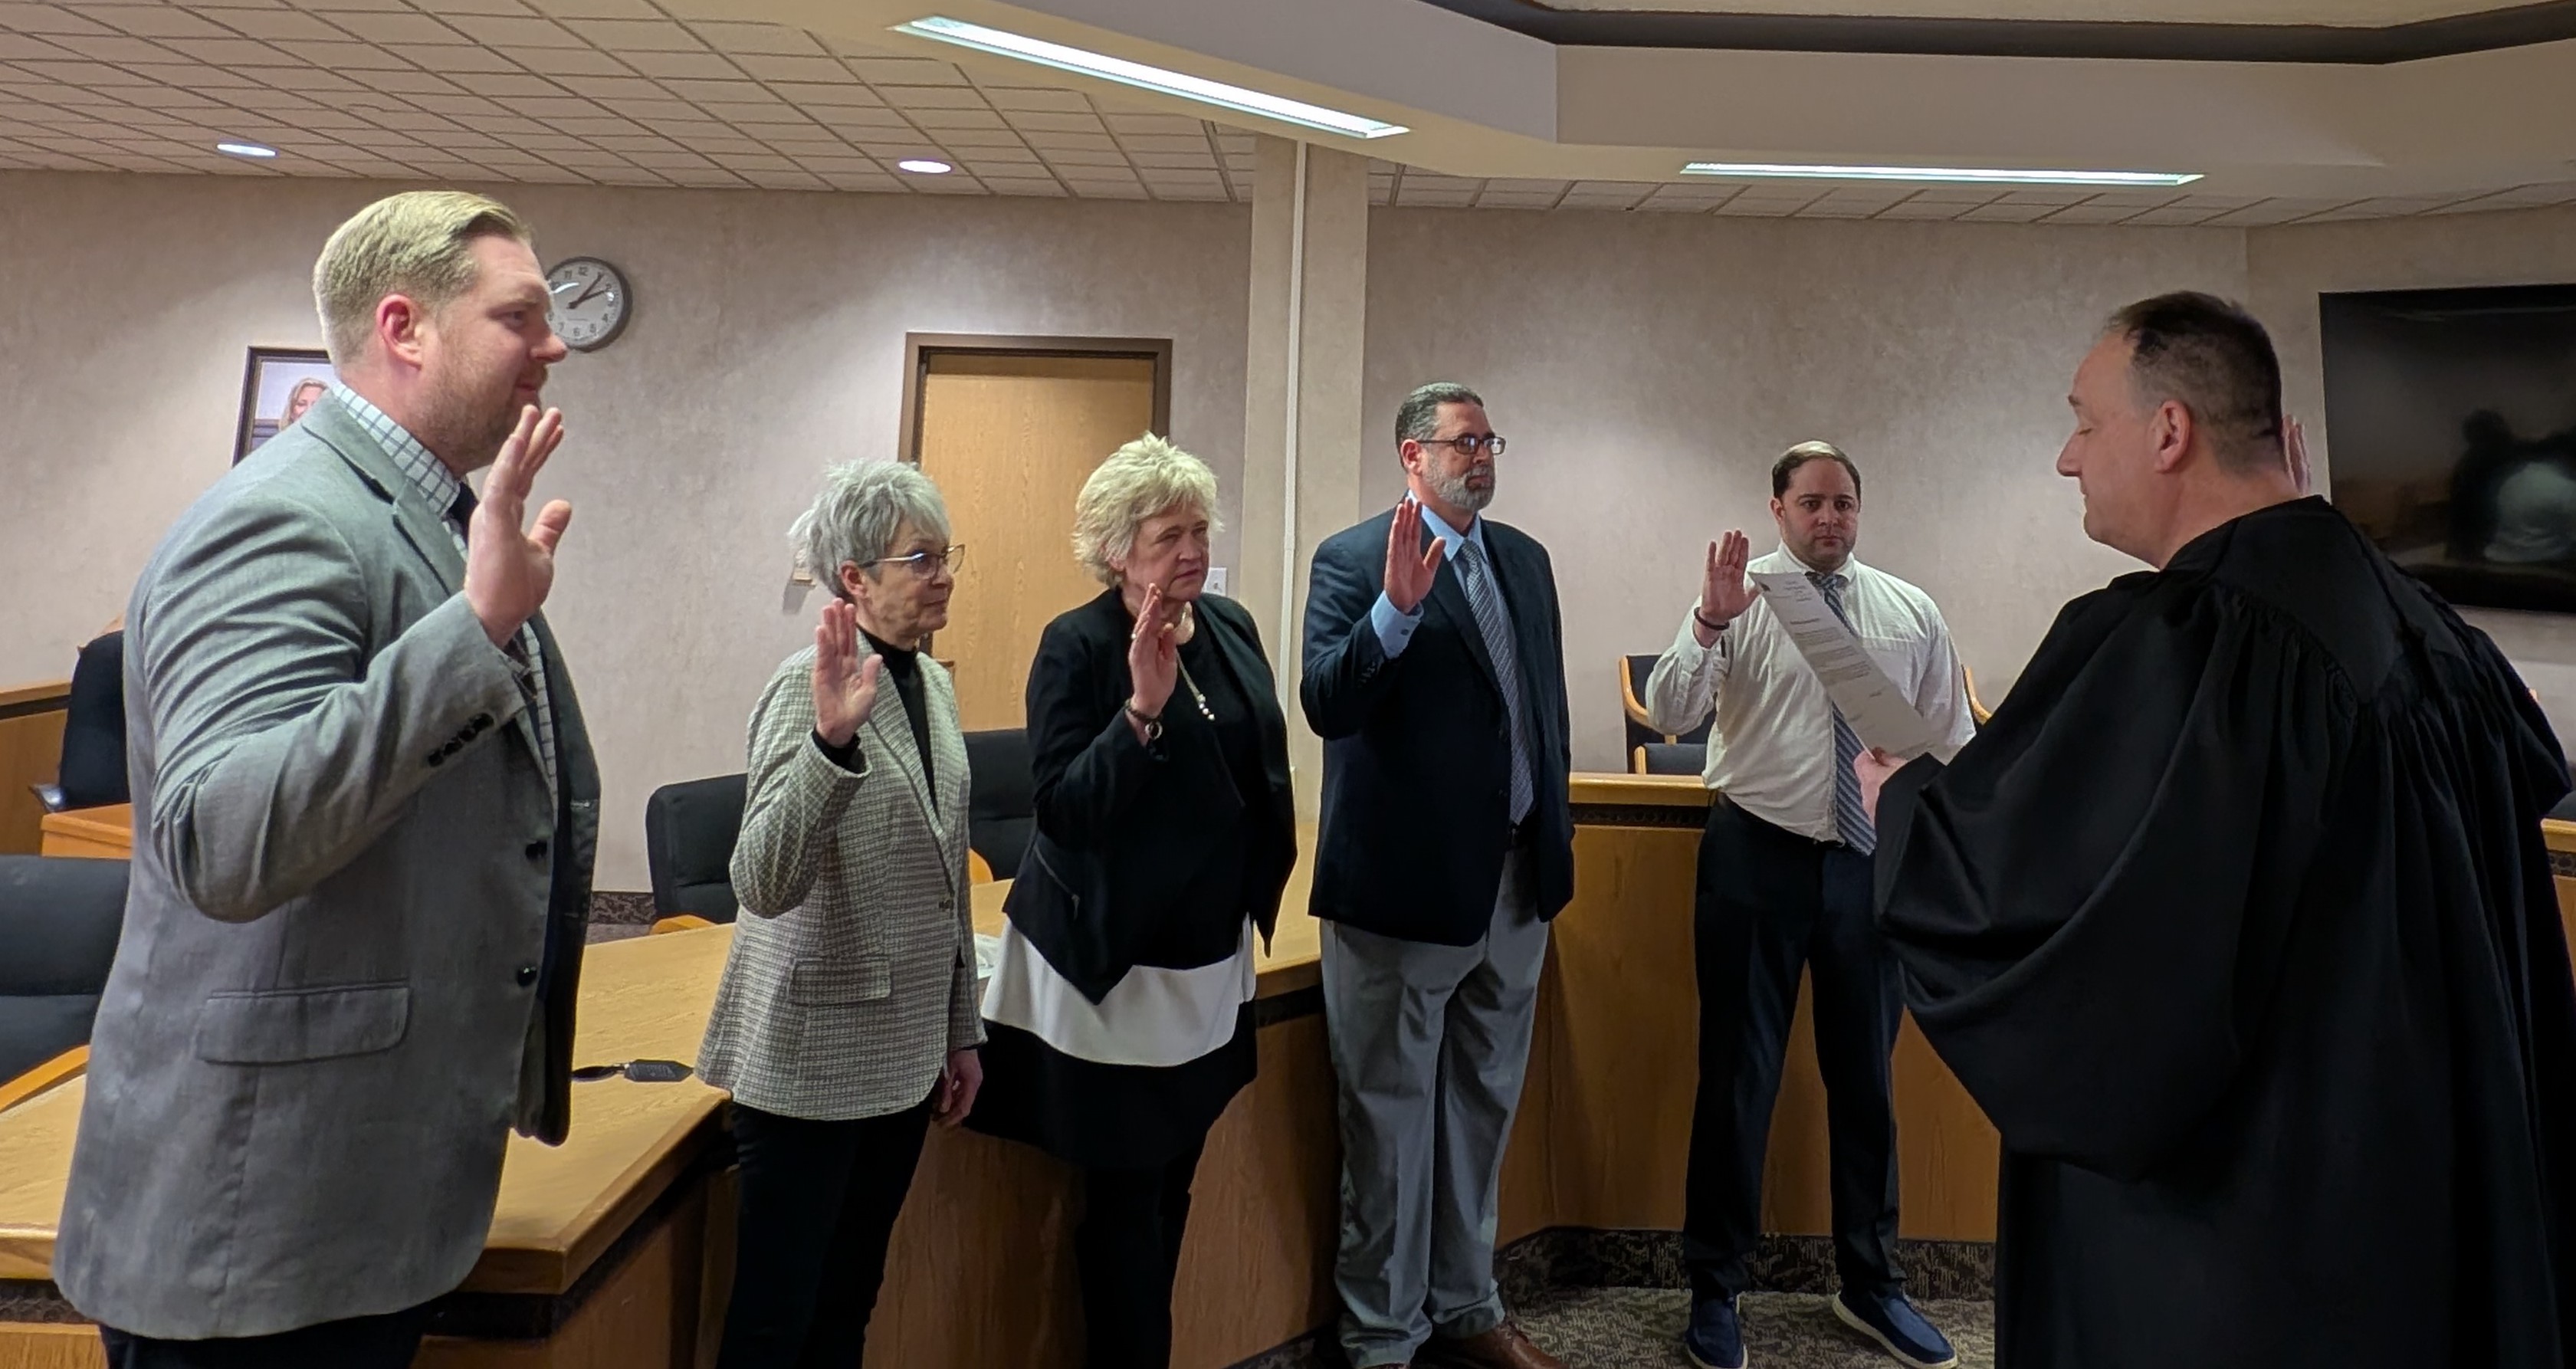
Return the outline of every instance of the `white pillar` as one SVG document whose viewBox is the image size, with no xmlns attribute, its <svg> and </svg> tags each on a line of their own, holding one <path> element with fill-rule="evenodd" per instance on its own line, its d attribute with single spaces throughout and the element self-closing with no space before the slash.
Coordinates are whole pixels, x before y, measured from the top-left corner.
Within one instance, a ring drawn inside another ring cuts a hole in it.
<svg viewBox="0 0 2576 1369">
<path fill-rule="evenodd" d="M 1297 697 L 1303 651 L 1301 627 L 1311 549 L 1322 539 L 1358 520 L 1361 511 L 1362 399 L 1368 200 L 1367 160 L 1355 154 L 1264 136 L 1257 148 L 1251 261 L 1240 566 L 1232 590 L 1263 627 L 1290 720 L 1291 756 L 1301 815 L 1312 818 L 1319 799 L 1321 742 L 1305 727 Z"/>
</svg>

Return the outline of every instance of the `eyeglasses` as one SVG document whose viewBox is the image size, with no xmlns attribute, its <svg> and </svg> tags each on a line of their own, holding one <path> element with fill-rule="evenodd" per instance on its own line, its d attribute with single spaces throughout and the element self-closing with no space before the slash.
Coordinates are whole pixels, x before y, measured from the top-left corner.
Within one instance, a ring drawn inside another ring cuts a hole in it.
<svg viewBox="0 0 2576 1369">
<path fill-rule="evenodd" d="M 933 579 L 942 567 L 954 572 L 961 569 L 966 551 L 965 544 L 953 544 L 939 550 L 917 552 L 905 556 L 880 558 L 876 560 L 859 564 L 862 569 L 878 566 L 897 565 L 908 567 L 914 576 L 921 579 Z"/>
<path fill-rule="evenodd" d="M 1422 446 L 1444 445 L 1453 447 L 1463 455 L 1472 457 L 1480 447 L 1490 456 L 1500 456 L 1506 449 L 1506 440 L 1498 434 L 1470 435 L 1449 438 L 1433 438 L 1417 439 Z"/>
</svg>

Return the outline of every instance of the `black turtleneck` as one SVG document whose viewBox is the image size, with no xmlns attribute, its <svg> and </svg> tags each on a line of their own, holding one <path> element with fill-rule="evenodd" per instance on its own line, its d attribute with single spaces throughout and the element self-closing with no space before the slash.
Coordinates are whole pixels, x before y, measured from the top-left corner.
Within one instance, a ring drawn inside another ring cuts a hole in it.
<svg viewBox="0 0 2576 1369">
<path fill-rule="evenodd" d="M 926 787 L 935 809 L 937 795 L 924 693 L 917 651 L 892 645 L 861 629 L 861 634 L 883 662 L 884 675 L 890 679 L 903 706 L 915 742 Z M 815 741 L 829 759 L 846 769 L 856 769 L 858 748 L 855 734 L 847 745 L 834 747 L 817 733 Z"/>
</svg>

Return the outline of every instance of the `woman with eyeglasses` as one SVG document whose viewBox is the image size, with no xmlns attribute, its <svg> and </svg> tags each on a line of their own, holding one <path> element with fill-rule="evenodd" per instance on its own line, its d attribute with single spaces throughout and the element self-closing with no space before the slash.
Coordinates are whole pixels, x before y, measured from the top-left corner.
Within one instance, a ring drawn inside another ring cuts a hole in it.
<svg viewBox="0 0 2576 1369">
<path fill-rule="evenodd" d="M 931 481 L 910 463 L 884 462 L 836 467 L 794 532 L 808 565 L 832 593 L 820 611 L 814 644 L 781 662 L 750 717 L 745 809 L 730 871 L 741 912 L 700 1055 L 699 1072 L 731 1093 L 730 1123 L 740 1161 L 735 1280 L 718 1363 L 721 1369 L 859 1364 L 893 1228 L 931 1122 L 953 1127 L 973 1109 L 980 1082 L 976 968 L 967 884 L 968 765 L 949 676 L 919 648 L 943 624 L 963 548 L 952 545 L 945 505 Z"/>
<path fill-rule="evenodd" d="M 1228 598 L 1204 595 L 1217 486 L 1206 465 L 1151 434 L 1114 452 L 1089 478 L 1075 503 L 1075 554 L 1108 588 L 1046 627 L 1026 685 L 1036 831 L 1007 899 L 1008 922 L 985 998 L 987 1091 L 976 1128 L 1036 1145 L 1081 1170 L 1087 1203 L 1075 1240 L 1091 1369 L 1164 1369 L 1170 1359 L 1172 1294 L 1194 1175 L 1210 1126 L 1254 1073 L 1255 936 L 1269 937 L 1296 849 L 1284 717 L 1252 617 Z"/>
</svg>

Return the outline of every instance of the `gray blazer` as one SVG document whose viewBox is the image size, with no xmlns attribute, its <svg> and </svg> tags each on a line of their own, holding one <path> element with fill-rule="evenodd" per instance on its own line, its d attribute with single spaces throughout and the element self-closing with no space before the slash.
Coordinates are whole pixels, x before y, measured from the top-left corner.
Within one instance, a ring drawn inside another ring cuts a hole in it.
<svg viewBox="0 0 2576 1369">
<path fill-rule="evenodd" d="M 555 713 L 561 803 L 546 784 L 517 666 L 490 642 L 459 593 L 464 569 L 443 520 L 334 397 L 218 481 L 171 529 L 142 574 L 127 611 L 129 771 L 137 826 L 124 930 L 96 1019 L 89 1076 L 55 1256 L 54 1277 L 75 1306 L 98 1322 L 150 1338 L 255 1336 L 408 1307 L 455 1289 L 483 1250 L 511 1127 L 559 1140 L 567 1123 L 570 1022 L 598 815 L 596 771 L 560 650 L 538 623 Z"/>
<path fill-rule="evenodd" d="M 982 1037 L 967 878 L 968 764 L 948 673 L 927 655 L 919 659 L 938 797 L 934 810 L 904 706 L 890 679 L 882 684 L 869 721 L 857 731 L 857 774 L 825 757 L 814 737 L 810 646 L 782 662 L 754 711 L 749 728 L 748 800 L 730 871 L 742 910 L 697 1064 L 702 1075 L 753 1109 L 810 1120 L 845 1120 L 902 1112 L 927 1098 L 949 1051 L 979 1046 Z"/>
</svg>

